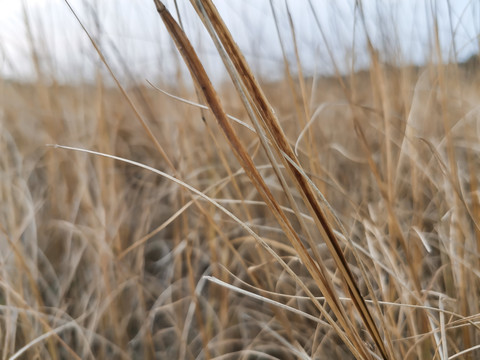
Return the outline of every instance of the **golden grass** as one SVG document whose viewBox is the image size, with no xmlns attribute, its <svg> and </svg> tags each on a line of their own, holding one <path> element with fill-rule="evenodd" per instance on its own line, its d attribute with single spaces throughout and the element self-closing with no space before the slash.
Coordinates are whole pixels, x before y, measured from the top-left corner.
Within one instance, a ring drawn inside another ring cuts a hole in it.
<svg viewBox="0 0 480 360">
<path fill-rule="evenodd" d="M 124 88 L 87 29 L 83 28 L 117 86 L 109 87 L 99 73 L 95 85 L 61 86 L 40 76 L 35 84 L 1 83 L 2 99 L 0 154 L 0 242 L 2 246 L 0 288 L 0 353 L 2 359 L 35 358 L 297 359 L 351 358 L 362 359 L 447 359 L 479 357 L 480 201 L 478 191 L 479 156 L 477 110 L 479 91 L 475 69 L 457 64 L 428 64 L 421 68 L 383 65 L 373 43 L 367 42 L 372 66 L 366 71 L 324 78 L 304 78 L 294 22 L 288 22 L 296 55 L 296 76 L 285 58 L 285 81 L 260 85 L 211 0 L 191 1 L 223 60 L 233 86 L 215 89 L 186 33 L 159 0 L 153 2 L 190 71 L 196 91 L 174 87 L 167 92 L 149 85 Z M 312 14 L 321 28 L 312 5 Z"/>
</svg>

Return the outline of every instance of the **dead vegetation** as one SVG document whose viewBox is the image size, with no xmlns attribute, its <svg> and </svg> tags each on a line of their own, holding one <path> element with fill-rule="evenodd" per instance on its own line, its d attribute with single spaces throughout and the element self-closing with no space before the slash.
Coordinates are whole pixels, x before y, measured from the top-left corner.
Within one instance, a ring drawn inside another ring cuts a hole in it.
<svg viewBox="0 0 480 360">
<path fill-rule="evenodd" d="M 211 0 L 191 1 L 208 30 L 229 73 L 231 83 L 215 88 L 211 83 L 194 48 L 180 26 L 160 1 L 153 1 L 188 66 L 196 88 L 173 87 L 169 90 L 177 99 L 147 84 L 130 87 L 110 86 L 99 74 L 95 84 L 69 86 L 41 80 L 34 84 L 1 82 L 0 161 L 0 339 L 1 359 L 100 359 L 104 358 L 187 359 L 314 359 L 337 358 L 432 359 L 477 358 L 480 340 L 479 317 L 480 234 L 478 89 L 475 61 L 462 64 L 429 63 L 421 67 L 386 65 L 370 43 L 371 67 L 366 71 L 307 78 L 295 73 L 286 62 L 284 81 L 259 84 Z"/>
</svg>

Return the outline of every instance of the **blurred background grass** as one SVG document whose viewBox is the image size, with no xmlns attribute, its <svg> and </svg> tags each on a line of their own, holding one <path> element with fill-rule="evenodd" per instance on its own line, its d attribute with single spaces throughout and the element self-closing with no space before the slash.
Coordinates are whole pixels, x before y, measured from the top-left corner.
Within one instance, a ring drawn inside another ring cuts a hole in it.
<svg viewBox="0 0 480 360">
<path fill-rule="evenodd" d="M 199 102 L 188 75 L 151 2 L 71 2 L 129 96 L 123 95 L 64 2 L 23 2 L 2 25 L 2 79 L 0 83 L 0 340 L 1 358 L 49 359 L 87 358 L 247 358 L 353 358 L 332 327 L 208 282 L 202 276 L 207 274 L 323 319 L 301 288 L 243 228 L 222 212 L 159 175 L 114 160 L 44 146 L 60 144 L 95 150 L 140 162 L 176 176 L 228 208 L 273 248 L 316 296 L 323 296 L 229 149 L 209 112 L 169 97 L 146 83 L 145 78 L 164 90 L 191 101 Z M 448 1 L 396 2 L 317 2 L 313 5 L 263 1 L 232 4 L 218 1 L 221 12 L 253 68 L 308 176 L 331 204 L 368 271 L 374 294 L 369 293 L 348 241 L 341 242 L 366 300 L 384 301 L 374 317 L 391 339 L 390 347 L 398 359 L 477 358 L 479 338 L 479 262 L 480 228 L 478 120 L 478 3 L 454 4 Z M 213 47 L 187 2 L 178 2 L 180 18 L 213 79 L 226 112 L 246 122 L 247 114 L 228 80 Z M 233 124 L 279 204 L 290 207 L 255 134 L 239 124 Z M 317 245 L 340 295 L 345 290 L 320 236 Z M 133 103 L 169 159 L 170 166 L 142 127 L 128 99 Z M 292 214 L 291 221 L 304 239 L 299 225 Z M 352 314 L 352 320 L 360 330 L 362 324 Z M 175 3 L 166 4 L 175 14 Z"/>
</svg>

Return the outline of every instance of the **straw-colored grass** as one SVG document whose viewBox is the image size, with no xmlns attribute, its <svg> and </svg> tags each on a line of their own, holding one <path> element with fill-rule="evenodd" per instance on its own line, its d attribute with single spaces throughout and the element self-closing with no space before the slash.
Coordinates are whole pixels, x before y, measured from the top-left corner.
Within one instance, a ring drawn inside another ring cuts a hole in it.
<svg viewBox="0 0 480 360">
<path fill-rule="evenodd" d="M 40 76 L 34 85 L 3 81 L 0 128 L 0 355 L 2 359 L 298 359 L 434 359 L 475 358 L 480 356 L 480 266 L 479 129 L 477 109 L 479 91 L 475 66 L 438 62 L 419 67 L 384 64 L 368 33 L 359 1 L 359 31 L 364 31 L 371 65 L 368 70 L 343 75 L 337 67 L 331 77 L 307 77 L 303 75 L 295 25 L 290 16 L 289 27 L 297 62 L 293 71 L 283 48 L 285 71 L 284 81 L 259 83 L 211 0 L 190 1 L 214 43 L 228 73 L 225 86 L 214 88 L 196 51 L 184 31 L 160 0 L 152 1 L 189 70 L 195 89 L 178 86 L 165 91 L 154 83 L 124 87 L 88 28 L 77 18 L 115 86 L 98 74 L 96 84 L 64 86 Z M 312 21 L 324 37 L 320 21 L 312 5 Z"/>
</svg>

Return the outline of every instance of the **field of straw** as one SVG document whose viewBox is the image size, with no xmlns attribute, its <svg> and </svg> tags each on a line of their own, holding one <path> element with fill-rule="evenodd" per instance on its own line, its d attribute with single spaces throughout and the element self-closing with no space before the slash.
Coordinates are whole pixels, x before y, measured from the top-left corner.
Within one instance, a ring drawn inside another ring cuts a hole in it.
<svg viewBox="0 0 480 360">
<path fill-rule="evenodd" d="M 32 51 L 31 60 L 36 67 L 36 81 L 0 80 L 0 359 L 475 359 L 480 357 L 480 116 L 478 110 L 480 90 L 476 57 L 466 62 L 441 59 L 440 42 L 433 14 L 431 20 L 432 57 L 420 66 L 382 61 L 383 55 L 369 39 L 367 27 L 362 27 L 362 3 L 357 1 L 358 30 L 367 40 L 368 68 L 346 71 L 335 68 L 329 76 L 303 74 L 300 53 L 286 64 L 278 80 L 258 80 L 211 0 L 190 1 L 214 42 L 230 77 L 213 86 L 196 51 L 178 21 L 182 14 L 156 0 L 151 5 L 181 53 L 177 60 L 187 64 L 194 86 L 190 86 L 186 76 L 157 88 L 143 80 L 127 85 L 112 68 L 89 29 L 85 27 L 102 71 L 91 81 L 74 84 L 56 82 Z M 290 22 L 290 46 L 296 47 L 295 23 Z"/>
</svg>

